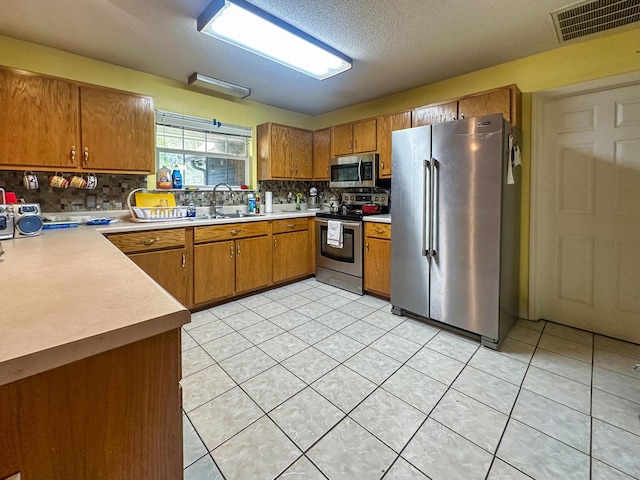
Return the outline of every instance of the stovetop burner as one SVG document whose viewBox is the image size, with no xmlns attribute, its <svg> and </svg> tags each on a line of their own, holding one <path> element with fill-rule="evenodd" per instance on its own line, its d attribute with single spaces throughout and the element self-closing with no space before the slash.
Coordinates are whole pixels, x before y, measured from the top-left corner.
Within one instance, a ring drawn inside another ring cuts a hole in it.
<svg viewBox="0 0 640 480">
<path fill-rule="evenodd" d="M 315 217 L 344 220 L 353 220 L 357 221 L 363 219 L 364 215 L 361 210 L 354 210 L 352 211 L 347 211 L 346 213 L 342 213 L 342 211 L 338 213 L 324 212 L 318 212 Z"/>
<path fill-rule="evenodd" d="M 335 213 L 327 212 L 317 212 L 316 217 L 358 221 L 362 220 L 365 215 L 376 215 L 382 213 L 388 213 L 388 208 L 389 196 L 385 193 L 352 193 L 348 192 L 342 194 L 342 201 L 340 205 L 339 212 Z M 379 213 L 363 213 L 363 206 L 370 203 L 375 203 L 382 206 Z"/>
</svg>

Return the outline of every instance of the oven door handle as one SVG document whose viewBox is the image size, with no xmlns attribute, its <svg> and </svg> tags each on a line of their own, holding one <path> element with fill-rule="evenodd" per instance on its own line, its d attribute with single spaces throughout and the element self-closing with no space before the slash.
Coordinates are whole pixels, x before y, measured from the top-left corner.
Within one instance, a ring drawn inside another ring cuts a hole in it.
<svg viewBox="0 0 640 480">
<path fill-rule="evenodd" d="M 340 223 L 344 226 L 355 227 L 360 227 L 361 225 L 360 223 L 344 222 L 343 222 L 339 220 L 335 220 L 342 222 Z M 316 222 L 323 223 L 328 223 L 328 220 L 325 220 L 316 218 Z"/>
</svg>

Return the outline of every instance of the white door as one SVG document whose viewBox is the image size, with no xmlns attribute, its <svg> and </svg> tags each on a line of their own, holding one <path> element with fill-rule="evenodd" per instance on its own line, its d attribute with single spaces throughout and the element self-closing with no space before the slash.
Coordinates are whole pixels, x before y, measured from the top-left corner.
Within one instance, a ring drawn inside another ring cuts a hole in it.
<svg viewBox="0 0 640 480">
<path fill-rule="evenodd" d="M 540 204 L 538 275 L 538 312 L 540 318 L 630 341 L 640 344 L 640 84 L 546 101 L 542 113 L 544 117 L 541 161 Z"/>
</svg>

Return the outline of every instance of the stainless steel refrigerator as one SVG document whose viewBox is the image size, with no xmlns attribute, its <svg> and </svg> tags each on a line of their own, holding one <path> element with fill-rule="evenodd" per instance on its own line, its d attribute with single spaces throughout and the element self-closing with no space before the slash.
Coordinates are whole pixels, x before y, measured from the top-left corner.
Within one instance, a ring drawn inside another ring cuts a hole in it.
<svg viewBox="0 0 640 480">
<path fill-rule="evenodd" d="M 396 131 L 392 135 L 392 179 L 391 300 L 393 313 L 414 315 L 480 336 L 484 345 L 495 348 L 508 333 L 517 318 L 519 306 L 520 178 L 519 153 L 521 133 L 497 114 Z"/>
</svg>

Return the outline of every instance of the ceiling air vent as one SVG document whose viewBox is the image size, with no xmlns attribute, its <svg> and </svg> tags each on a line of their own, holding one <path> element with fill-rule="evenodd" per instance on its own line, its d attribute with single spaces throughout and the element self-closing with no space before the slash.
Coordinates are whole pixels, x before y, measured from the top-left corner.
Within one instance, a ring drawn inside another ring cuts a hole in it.
<svg viewBox="0 0 640 480">
<path fill-rule="evenodd" d="M 597 0 L 578 3 L 556 11 L 551 14 L 553 18 L 560 43 L 577 38 L 616 28 L 636 22 L 640 20 L 640 0 Z"/>
</svg>

